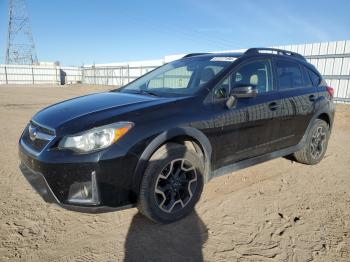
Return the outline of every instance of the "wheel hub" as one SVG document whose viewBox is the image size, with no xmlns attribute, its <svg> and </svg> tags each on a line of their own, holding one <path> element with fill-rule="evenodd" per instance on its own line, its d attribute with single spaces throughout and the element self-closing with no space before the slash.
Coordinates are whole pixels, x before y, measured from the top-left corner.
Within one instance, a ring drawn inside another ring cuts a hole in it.
<svg viewBox="0 0 350 262">
<path fill-rule="evenodd" d="M 196 171 L 194 167 L 188 160 L 184 159 L 175 159 L 165 166 L 161 172 L 158 176 L 156 183 L 155 190 L 155 195 L 156 201 L 160 209 L 166 212 L 170 213 L 175 212 L 185 207 L 190 201 L 196 188 L 197 184 L 197 175 Z"/>
</svg>

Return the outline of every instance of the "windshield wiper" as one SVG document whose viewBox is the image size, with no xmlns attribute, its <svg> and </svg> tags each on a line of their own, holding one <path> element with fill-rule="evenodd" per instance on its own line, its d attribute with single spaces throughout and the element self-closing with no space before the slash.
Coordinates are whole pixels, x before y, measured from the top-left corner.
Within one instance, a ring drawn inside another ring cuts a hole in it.
<svg viewBox="0 0 350 262">
<path fill-rule="evenodd" d="M 140 90 L 141 94 L 145 94 L 153 96 L 159 97 L 159 94 L 148 90 Z"/>
<path fill-rule="evenodd" d="M 152 96 L 160 97 L 158 96 L 161 96 L 157 93 L 147 90 L 125 90 L 127 93 L 138 94 Z"/>
</svg>

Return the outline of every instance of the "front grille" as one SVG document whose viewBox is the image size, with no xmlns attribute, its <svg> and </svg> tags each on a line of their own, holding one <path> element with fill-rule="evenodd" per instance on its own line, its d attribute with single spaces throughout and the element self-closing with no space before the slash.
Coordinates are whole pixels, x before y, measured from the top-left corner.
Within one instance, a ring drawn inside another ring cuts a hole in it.
<svg viewBox="0 0 350 262">
<path fill-rule="evenodd" d="M 23 134 L 22 139 L 25 145 L 38 152 L 42 151 L 47 145 L 54 137 L 54 131 L 33 122 L 31 122 L 26 128 Z M 30 129 L 36 131 L 31 131 L 35 133 L 35 135 L 31 137 L 30 133 Z"/>
</svg>

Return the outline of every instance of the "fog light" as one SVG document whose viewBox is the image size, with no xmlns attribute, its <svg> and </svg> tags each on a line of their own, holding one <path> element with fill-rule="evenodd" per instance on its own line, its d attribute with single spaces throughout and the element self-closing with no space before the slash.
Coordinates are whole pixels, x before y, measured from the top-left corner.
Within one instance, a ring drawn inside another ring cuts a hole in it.
<svg viewBox="0 0 350 262">
<path fill-rule="evenodd" d="M 88 190 L 87 186 L 83 186 L 82 193 L 82 194 L 84 198 L 88 198 L 89 194 L 89 190 Z"/>
<path fill-rule="evenodd" d="M 96 173 L 94 170 L 91 174 L 91 181 L 83 182 L 76 182 L 71 185 L 69 190 L 68 201 L 69 203 L 78 204 L 93 205 L 97 205 L 100 203 L 99 198 L 99 194 L 96 179 Z"/>
</svg>

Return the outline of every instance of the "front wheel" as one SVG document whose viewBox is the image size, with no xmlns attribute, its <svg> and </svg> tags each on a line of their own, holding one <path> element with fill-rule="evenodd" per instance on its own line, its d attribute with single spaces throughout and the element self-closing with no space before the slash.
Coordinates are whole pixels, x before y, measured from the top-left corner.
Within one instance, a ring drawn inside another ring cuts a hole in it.
<svg viewBox="0 0 350 262">
<path fill-rule="evenodd" d="M 307 135 L 306 143 L 304 147 L 299 151 L 293 154 L 295 158 L 298 162 L 311 165 L 319 163 L 323 158 L 326 152 L 327 147 L 330 133 L 328 124 L 324 120 L 316 119 Z"/>
<path fill-rule="evenodd" d="M 203 175 L 204 165 L 201 156 L 194 151 L 183 145 L 172 143 L 168 143 L 159 148 L 150 159 L 141 184 L 138 205 L 138 209 L 147 217 L 156 222 L 163 223 L 170 223 L 184 217 L 190 213 L 199 199 L 203 188 Z"/>
</svg>

